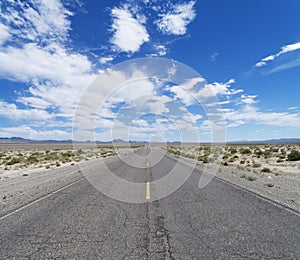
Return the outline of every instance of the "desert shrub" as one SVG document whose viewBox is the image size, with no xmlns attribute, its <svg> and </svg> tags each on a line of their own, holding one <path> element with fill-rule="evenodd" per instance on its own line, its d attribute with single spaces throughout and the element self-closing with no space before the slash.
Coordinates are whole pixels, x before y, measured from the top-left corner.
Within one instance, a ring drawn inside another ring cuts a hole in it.
<svg viewBox="0 0 300 260">
<path fill-rule="evenodd" d="M 270 187 L 274 187 L 274 184 L 268 183 L 269 184 L 265 184 L 265 186 Z"/>
<path fill-rule="evenodd" d="M 278 163 L 284 162 L 284 160 L 280 159 L 278 159 L 277 162 Z"/>
<path fill-rule="evenodd" d="M 259 149 L 256 149 L 254 153 L 259 156 L 260 156 L 264 153 L 263 152 L 262 150 L 258 148 Z"/>
<path fill-rule="evenodd" d="M 272 171 L 268 168 L 264 167 L 261 171 L 261 172 L 270 173 Z"/>
<path fill-rule="evenodd" d="M 288 153 L 288 158 L 287 156 L 288 161 L 296 161 L 300 160 L 300 152 L 296 150 L 292 150 L 290 153 L 289 155 Z"/>
<path fill-rule="evenodd" d="M 177 150 L 169 149 L 168 152 L 169 152 L 176 155 L 180 155 L 181 153 L 181 152 Z"/>
<path fill-rule="evenodd" d="M 237 153 L 237 149 L 233 148 L 229 148 L 231 149 L 229 150 L 231 154 L 233 154 Z"/>
<path fill-rule="evenodd" d="M 258 168 L 262 166 L 260 163 L 253 163 L 253 167 L 256 168 Z"/>
<path fill-rule="evenodd" d="M 286 157 L 286 155 L 280 155 L 279 158 L 281 159 L 285 159 Z"/>
<path fill-rule="evenodd" d="M 76 155 L 80 155 L 84 153 L 85 152 L 81 149 L 80 149 L 76 151 Z M 168 150 L 172 149 L 168 147 Z"/>
<path fill-rule="evenodd" d="M 271 155 L 271 151 L 270 150 L 266 150 L 263 154 L 264 154 L 265 159 L 269 158 Z"/>
<path fill-rule="evenodd" d="M 246 178 L 247 176 L 243 174 L 243 175 L 240 176 L 240 178 Z"/>
<path fill-rule="evenodd" d="M 202 161 L 204 163 L 208 163 L 208 157 L 204 155 L 205 156 L 198 156 L 198 161 Z"/>
<path fill-rule="evenodd" d="M 251 154 L 251 150 L 247 148 L 242 148 L 238 151 L 242 154 Z"/>
<path fill-rule="evenodd" d="M 64 157 L 65 158 L 69 158 L 73 156 L 73 153 L 70 151 L 66 151 L 68 152 L 62 153 L 63 158 Z"/>
<path fill-rule="evenodd" d="M 245 164 L 245 161 L 243 160 L 239 162 L 241 163 L 239 164 Z"/>
<path fill-rule="evenodd" d="M 224 166 L 228 166 L 228 163 L 226 162 L 223 163 Z"/>
<path fill-rule="evenodd" d="M 250 176 L 248 176 L 247 179 L 249 181 L 256 181 L 257 179 L 257 178 Z"/>
<path fill-rule="evenodd" d="M 56 152 L 52 152 L 50 153 L 46 153 L 45 158 L 45 160 L 57 160 L 58 158 L 58 153 Z"/>
<path fill-rule="evenodd" d="M 286 154 L 286 152 L 284 148 L 283 148 L 279 151 L 281 151 L 281 154 Z"/>
<path fill-rule="evenodd" d="M 27 162 L 31 163 L 35 163 L 39 161 L 38 160 L 36 156 L 31 155 L 31 157 L 30 155 L 27 159 Z"/>
<path fill-rule="evenodd" d="M 11 160 L 6 163 L 6 165 L 13 165 L 21 162 L 21 158 L 13 157 Z"/>
</svg>

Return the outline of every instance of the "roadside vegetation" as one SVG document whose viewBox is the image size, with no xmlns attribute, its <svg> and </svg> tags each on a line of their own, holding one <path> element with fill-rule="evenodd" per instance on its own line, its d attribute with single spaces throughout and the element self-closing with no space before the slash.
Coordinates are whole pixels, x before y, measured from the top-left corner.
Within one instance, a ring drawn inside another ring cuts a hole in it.
<svg viewBox="0 0 300 260">
<path fill-rule="evenodd" d="M 167 145 L 166 150 L 171 154 L 197 160 L 201 164 L 217 163 L 222 166 L 237 168 L 235 169 L 251 172 L 255 174 L 267 174 L 277 176 L 285 175 L 288 176 L 300 177 L 300 143 L 290 143 L 286 144 L 228 144 L 222 148 L 207 144 L 198 145 L 194 144 L 186 145 Z"/>
<path fill-rule="evenodd" d="M 67 164 L 74 165 L 78 162 L 91 159 L 98 158 L 103 158 L 108 156 L 112 156 L 116 154 L 113 146 L 103 146 L 98 148 L 85 148 L 76 150 L 70 149 L 63 149 L 63 147 L 51 149 L 39 150 L 30 150 L 25 149 L 19 150 L 0 150 L 0 170 L 16 170 L 30 168 L 38 168 L 45 167 L 45 169 L 55 168 Z"/>
</svg>

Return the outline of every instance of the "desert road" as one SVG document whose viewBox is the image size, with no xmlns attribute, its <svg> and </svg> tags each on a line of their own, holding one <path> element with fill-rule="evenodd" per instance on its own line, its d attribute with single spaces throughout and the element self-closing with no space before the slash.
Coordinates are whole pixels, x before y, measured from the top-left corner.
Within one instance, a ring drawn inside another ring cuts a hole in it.
<svg viewBox="0 0 300 260">
<path fill-rule="evenodd" d="M 151 182 L 167 175 L 178 162 L 173 157 L 165 156 L 155 165 L 146 165 L 150 147 L 146 146 L 138 149 L 133 152 L 140 157 L 140 163 L 146 167 L 134 167 L 117 158 L 107 163 L 108 168 L 122 179 L 143 184 L 144 190 L 140 193 L 150 202 L 142 203 L 127 203 L 115 200 L 101 193 L 83 177 L 71 183 L 67 183 L 60 189 L 5 215 L 0 216 L 0 259 L 300 259 L 300 218 L 298 213 L 294 212 L 245 190 L 215 178 L 205 188 L 199 189 L 198 185 L 201 171 L 196 169 L 183 185 L 178 190 L 159 200 L 152 201 L 151 197 L 157 193 L 155 185 Z M 189 166 L 179 162 L 183 176 Z M 96 173 L 99 169 L 96 163 L 88 171 Z M 121 187 L 117 186 L 111 188 L 117 192 Z M 153 148 L 152 153 L 159 153 Z"/>
</svg>

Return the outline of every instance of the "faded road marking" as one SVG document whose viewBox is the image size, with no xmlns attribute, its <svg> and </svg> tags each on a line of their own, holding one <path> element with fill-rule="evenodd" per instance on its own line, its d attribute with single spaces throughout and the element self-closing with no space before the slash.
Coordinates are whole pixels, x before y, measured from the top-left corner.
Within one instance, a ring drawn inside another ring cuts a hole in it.
<svg viewBox="0 0 300 260">
<path fill-rule="evenodd" d="M 150 182 L 147 182 L 146 185 L 146 200 L 150 200 Z"/>
</svg>

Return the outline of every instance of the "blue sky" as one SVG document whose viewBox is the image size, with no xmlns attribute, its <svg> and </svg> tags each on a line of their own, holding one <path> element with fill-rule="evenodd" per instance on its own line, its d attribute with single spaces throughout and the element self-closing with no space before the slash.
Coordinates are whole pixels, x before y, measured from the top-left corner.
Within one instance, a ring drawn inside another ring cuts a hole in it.
<svg viewBox="0 0 300 260">
<path fill-rule="evenodd" d="M 186 141 L 196 141 L 192 133 L 195 129 L 201 141 L 211 140 L 211 130 L 215 123 L 204 113 L 201 103 L 211 90 L 219 101 L 218 113 L 222 113 L 223 121 L 221 125 L 226 128 L 226 140 L 257 140 L 279 138 L 300 137 L 300 2 L 296 0 L 283 1 L 239 0 L 175 1 L 143 0 L 112 1 L 30 0 L 26 1 L 10 0 L 1 3 L 0 28 L 0 137 L 18 136 L 34 139 L 72 139 L 74 117 L 82 96 L 92 82 L 101 75 L 107 73 L 112 66 L 136 58 L 158 57 L 171 59 L 187 65 L 199 73 L 202 77 L 186 78 L 179 86 L 168 82 L 159 83 L 150 79 L 129 85 L 113 95 L 105 96 L 106 103 L 97 113 L 95 138 L 101 140 L 116 138 L 146 140 L 160 137 L 169 141 L 179 140 L 181 135 L 186 135 Z M 99 87 L 97 91 L 100 96 L 109 91 L 109 86 Z M 194 102 L 187 96 L 187 92 L 202 101 Z M 142 70 L 137 69 L 133 74 L 147 76 Z M 178 129 L 184 128 L 187 133 L 179 133 Z M 111 130 L 114 126 L 116 130 L 112 137 Z M 92 131 L 84 127 L 83 131 Z"/>
</svg>

